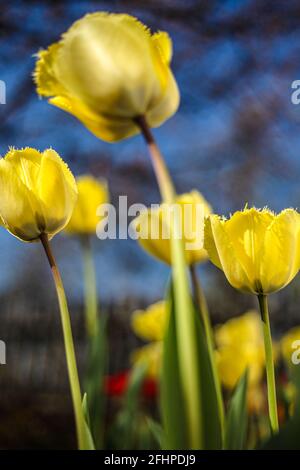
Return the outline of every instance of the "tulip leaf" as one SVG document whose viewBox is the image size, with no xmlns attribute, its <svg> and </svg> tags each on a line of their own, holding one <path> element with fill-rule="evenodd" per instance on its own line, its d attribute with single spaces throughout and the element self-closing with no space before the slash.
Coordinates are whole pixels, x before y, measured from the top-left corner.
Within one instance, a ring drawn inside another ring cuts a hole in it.
<svg viewBox="0 0 300 470">
<path fill-rule="evenodd" d="M 159 448 L 162 448 L 163 442 L 163 430 L 160 424 L 149 417 L 147 417 L 147 424 L 152 436 L 157 444 L 158 444 Z"/>
<path fill-rule="evenodd" d="M 184 411 L 184 400 L 179 373 L 178 356 L 178 351 L 176 337 L 175 315 L 172 287 L 167 298 L 167 303 L 169 310 L 169 321 L 163 344 L 162 376 L 161 379 L 161 408 L 163 423 L 163 427 L 164 431 L 162 445 L 164 449 L 173 450 L 188 449 L 188 444 L 187 423 Z"/>
<path fill-rule="evenodd" d="M 201 389 L 200 393 L 202 404 L 201 408 L 202 410 L 203 435 L 204 443 L 204 449 L 213 450 L 222 448 L 222 442 L 221 425 L 217 395 L 212 369 L 210 356 L 208 350 L 204 327 L 199 312 L 195 310 L 196 319 L 195 324 L 197 335 L 197 340 L 198 356 L 200 359 L 200 379 Z"/>
<path fill-rule="evenodd" d="M 114 423 L 113 430 L 112 440 L 115 444 L 120 446 L 121 442 L 121 449 L 124 450 L 136 448 L 142 437 L 141 429 L 140 425 L 141 413 L 139 408 L 141 391 L 147 371 L 147 363 L 141 363 L 135 365 L 131 371 L 128 381 L 127 389 L 123 401 L 122 407 L 117 416 L 116 422 Z M 118 436 L 118 441 L 115 443 L 115 437 Z"/>
<path fill-rule="evenodd" d="M 84 415 L 85 421 L 89 428 L 90 426 L 90 419 L 88 407 L 87 402 L 87 395 L 88 394 L 84 393 L 82 401 L 82 407 Z"/>
<path fill-rule="evenodd" d="M 126 406 L 129 412 L 133 412 L 136 408 L 137 403 L 139 399 L 141 388 L 144 382 L 146 376 L 147 370 L 147 363 L 143 362 L 134 366 L 130 374 L 128 386 L 126 394 L 125 399 Z"/>
<path fill-rule="evenodd" d="M 248 372 L 246 371 L 239 381 L 234 391 L 230 402 L 226 421 L 225 444 L 225 449 L 230 450 L 240 450 L 244 448 L 247 428 L 247 394 L 248 376 Z"/>
<path fill-rule="evenodd" d="M 90 428 L 90 420 L 88 407 L 87 400 L 87 394 L 85 393 L 83 397 L 82 403 L 82 407 L 84 416 L 85 423 L 84 436 L 84 449 L 87 450 L 95 450 L 94 440 L 93 439 Z"/>
<path fill-rule="evenodd" d="M 87 369 L 84 380 L 84 388 L 87 393 L 89 401 L 89 407 L 91 419 L 90 427 L 93 433 L 93 434 L 97 448 L 103 448 L 104 420 L 104 412 L 106 399 L 103 388 L 104 388 L 104 379 L 108 366 L 107 339 L 107 320 L 106 316 L 102 315 L 97 320 L 97 333 L 93 336 L 89 336 L 87 364 Z"/>
<path fill-rule="evenodd" d="M 169 323 L 164 341 L 163 352 L 162 380 L 161 389 L 161 405 L 164 428 L 164 433 L 163 447 L 169 449 L 188 449 L 188 437 L 187 418 L 184 403 L 182 387 L 179 373 L 178 354 L 176 328 L 174 306 L 174 299 L 171 288 L 168 299 L 169 309 Z M 220 449 L 222 444 L 220 421 L 218 409 L 217 397 L 205 335 L 203 326 L 198 312 L 194 311 L 194 322 L 196 333 L 197 360 L 200 357 L 200 388 L 198 392 L 201 404 L 201 415 L 197 417 L 200 421 L 203 434 L 203 449 Z"/>
</svg>

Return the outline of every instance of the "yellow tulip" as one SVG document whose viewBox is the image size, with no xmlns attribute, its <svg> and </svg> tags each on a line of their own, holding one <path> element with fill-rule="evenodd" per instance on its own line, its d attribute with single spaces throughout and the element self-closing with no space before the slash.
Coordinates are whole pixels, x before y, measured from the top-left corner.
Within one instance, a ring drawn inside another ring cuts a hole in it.
<svg viewBox="0 0 300 470">
<path fill-rule="evenodd" d="M 76 179 L 78 191 L 78 198 L 71 218 L 65 229 L 68 234 L 95 234 L 97 225 L 101 219 L 97 215 L 97 208 L 102 204 L 109 203 L 109 197 L 107 185 L 105 181 L 101 181 L 89 175 L 85 175 Z"/>
<path fill-rule="evenodd" d="M 253 386 L 249 386 L 247 390 L 247 406 L 249 414 L 253 414 L 258 415 L 264 412 L 264 410 L 266 406 L 266 398 L 264 389 L 262 385 L 258 384 Z"/>
<path fill-rule="evenodd" d="M 72 25 L 59 42 L 53 44 L 47 49 L 39 52 L 34 76 L 38 93 L 43 96 L 50 97 L 50 103 L 74 115 L 96 136 L 108 142 L 114 142 L 138 133 L 139 129 L 135 123 L 135 117 L 144 116 L 151 127 L 159 126 L 177 111 L 179 100 L 179 92 L 170 68 L 172 53 L 172 43 L 167 33 L 159 32 L 152 35 L 146 26 L 130 15 L 124 14 L 110 14 L 102 12 L 96 12 L 85 16 Z"/>
<path fill-rule="evenodd" d="M 151 305 L 145 310 L 136 310 L 132 315 L 131 322 L 132 328 L 136 335 L 142 339 L 148 341 L 158 341 L 163 339 L 164 334 L 166 326 L 167 316 L 166 301 L 160 301 Z"/>
<path fill-rule="evenodd" d="M 242 291 L 262 295 L 268 294 L 277 291 L 287 285 L 297 275 L 300 265 L 300 214 L 292 209 L 286 209 L 277 215 L 266 209 L 261 210 L 254 208 L 236 212 L 227 220 L 212 214 L 207 220 L 205 226 L 205 237 L 204 245 L 212 262 L 223 271 L 230 284 L 235 288 Z"/>
<path fill-rule="evenodd" d="M 257 349 L 251 345 L 246 348 L 226 347 L 224 346 L 217 350 L 216 355 L 217 366 L 222 384 L 229 390 L 233 389 L 237 384 L 239 380 L 248 367 L 251 385 L 259 383 L 262 377 L 263 371 L 263 364 L 259 364 L 256 362 L 257 358 Z"/>
<path fill-rule="evenodd" d="M 187 264 L 199 263 L 207 260 L 208 256 L 206 251 L 203 247 L 203 225 L 201 222 L 201 216 L 206 216 L 211 213 L 211 208 L 202 195 L 198 191 L 194 190 L 188 193 L 176 197 L 176 203 L 181 212 L 182 232 L 185 248 L 185 255 Z M 167 204 L 163 204 L 157 209 L 149 209 L 141 213 L 135 220 L 135 224 L 138 235 L 139 244 L 148 252 L 155 257 L 168 264 L 171 264 L 171 258 L 170 237 L 171 233 L 169 221 L 169 213 Z M 157 233 L 151 231 L 157 229 Z"/>
<path fill-rule="evenodd" d="M 281 353 L 283 357 L 287 364 L 287 365 L 292 366 L 293 362 L 292 361 L 293 352 L 295 355 L 298 363 L 300 359 L 300 327 L 298 326 L 289 330 L 282 338 L 280 342 L 280 347 Z M 297 341 L 299 343 L 294 343 Z"/>
<path fill-rule="evenodd" d="M 162 341 L 165 332 L 167 320 L 167 307 L 165 301 L 160 301 L 151 305 L 145 310 L 137 310 L 132 314 L 131 323 L 132 328 L 135 334 L 142 339 L 150 343 L 133 351 L 131 359 L 134 364 L 147 364 L 147 372 L 150 377 L 157 377 L 159 374 L 161 364 L 162 348 Z"/>
<path fill-rule="evenodd" d="M 77 189 L 75 180 L 68 167 L 53 149 L 48 149 L 41 153 L 33 148 L 26 148 L 21 150 L 11 149 L 4 158 L 0 159 L 0 186 L 1 190 L 0 205 L 0 215 L 6 229 L 19 239 L 28 242 L 36 241 L 43 234 L 47 234 L 49 239 L 64 228 L 69 221 L 77 199 Z"/>
<path fill-rule="evenodd" d="M 216 354 L 217 356 L 217 363 L 221 381 L 226 388 L 233 389 L 247 368 L 249 373 L 249 387 L 257 385 L 262 378 L 265 362 L 264 345 L 260 322 L 260 317 L 256 311 L 250 311 L 237 318 L 231 319 L 224 324 L 216 328 L 215 333 L 215 337 L 217 348 Z"/>
<path fill-rule="evenodd" d="M 162 341 L 153 342 L 139 348 L 132 352 L 131 356 L 131 360 L 133 364 L 138 365 L 146 365 L 147 375 L 152 378 L 158 378 L 160 373 L 161 364 L 162 356 Z"/>
</svg>

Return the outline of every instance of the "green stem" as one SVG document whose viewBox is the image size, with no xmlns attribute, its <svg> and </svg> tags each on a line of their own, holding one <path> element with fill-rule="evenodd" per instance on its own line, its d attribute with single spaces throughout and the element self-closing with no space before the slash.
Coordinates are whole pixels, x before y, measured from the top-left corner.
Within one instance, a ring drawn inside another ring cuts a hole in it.
<svg viewBox="0 0 300 470">
<path fill-rule="evenodd" d="M 42 234 L 40 238 L 50 265 L 55 285 L 59 304 L 64 340 L 67 365 L 75 418 L 78 446 L 80 450 L 85 450 L 85 421 L 82 408 L 82 399 L 78 374 L 73 339 L 69 312 L 63 284 L 56 262 L 51 250 L 48 238 L 46 234 Z"/>
<path fill-rule="evenodd" d="M 194 311 L 190 292 L 184 252 L 183 242 L 179 235 L 181 232 L 180 222 L 176 216 L 178 211 L 173 211 L 173 218 L 171 242 L 172 272 L 174 286 L 175 304 L 176 329 L 178 348 L 179 369 L 181 378 L 182 388 L 185 399 L 188 420 L 190 447 L 192 449 L 203 448 L 203 432 L 201 419 L 202 415 L 201 410 L 199 359 L 197 353 L 197 346 Z M 171 205 L 175 203 L 176 193 L 166 165 L 145 118 L 142 116 L 134 120 L 140 128 L 148 147 L 163 202 Z"/>
<path fill-rule="evenodd" d="M 190 264 L 190 271 L 194 295 L 195 302 L 199 309 L 202 319 L 204 327 L 207 343 L 208 352 L 210 360 L 216 393 L 219 412 L 222 440 L 224 440 L 225 432 L 225 418 L 224 403 L 222 393 L 221 385 L 217 368 L 216 361 L 214 342 L 214 338 L 211 323 L 208 307 L 204 293 L 198 276 L 197 275 L 196 268 L 195 264 Z"/>
<path fill-rule="evenodd" d="M 278 432 L 279 428 L 278 422 L 276 393 L 275 378 L 273 358 L 273 353 L 271 331 L 270 326 L 267 296 L 263 294 L 259 294 L 258 297 L 263 327 L 263 331 L 265 350 L 265 354 L 266 370 L 267 378 L 268 400 L 270 422 L 271 426 L 272 432 Z"/>
<path fill-rule="evenodd" d="M 86 330 L 90 338 L 91 337 L 95 337 L 97 335 L 98 327 L 98 304 L 97 291 L 95 270 L 90 235 L 86 235 L 81 238 L 81 244 L 83 261 L 84 281 L 85 287 L 84 291 L 85 299 L 85 312 Z"/>
<path fill-rule="evenodd" d="M 144 117 L 140 116 L 141 117 L 136 118 L 136 123 L 140 128 L 147 145 L 151 158 L 160 192 L 163 202 L 170 204 L 174 204 L 175 202 L 176 194 L 175 189 L 170 176 L 162 155 L 156 143 L 153 135 Z"/>
</svg>

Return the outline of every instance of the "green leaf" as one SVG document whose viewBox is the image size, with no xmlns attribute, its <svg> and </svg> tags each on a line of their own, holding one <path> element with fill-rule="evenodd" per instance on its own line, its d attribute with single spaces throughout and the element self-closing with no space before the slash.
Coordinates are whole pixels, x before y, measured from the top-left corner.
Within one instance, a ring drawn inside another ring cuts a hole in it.
<svg viewBox="0 0 300 470">
<path fill-rule="evenodd" d="M 194 307 L 191 294 L 187 266 L 185 256 L 180 217 L 174 211 L 171 223 L 172 227 L 172 232 L 170 241 L 171 247 L 172 270 L 173 294 L 175 305 L 174 311 L 175 313 L 176 335 L 178 358 L 178 365 L 181 387 L 184 400 L 182 402 L 185 409 L 186 418 L 188 425 L 188 447 L 191 449 L 203 449 L 205 436 L 200 417 L 202 413 L 201 402 L 201 396 L 199 395 L 200 383 L 200 368 L 201 370 L 200 358 L 197 353 L 197 344 Z"/>
<path fill-rule="evenodd" d="M 195 323 L 197 338 L 198 357 L 200 358 L 200 381 L 201 387 L 200 394 L 201 400 L 202 418 L 204 449 L 213 450 L 222 448 L 222 441 L 221 424 L 220 420 L 217 393 L 215 386 L 210 357 L 208 350 L 204 328 L 200 316 L 199 312 L 195 310 L 196 319 Z"/>
<path fill-rule="evenodd" d="M 181 387 L 178 362 L 178 353 L 176 337 L 175 314 L 172 292 L 171 288 L 167 300 L 167 304 L 169 308 L 169 322 L 163 345 L 162 375 L 161 380 L 161 390 L 160 395 L 164 434 L 163 437 L 163 448 L 175 450 L 188 449 L 188 439 L 187 424 L 184 407 L 184 399 Z"/>
<path fill-rule="evenodd" d="M 148 417 L 147 416 L 146 420 L 148 427 L 155 441 L 158 445 L 161 450 L 163 443 L 163 430 L 161 424 L 153 420 L 152 418 Z"/>
<path fill-rule="evenodd" d="M 89 406 L 91 418 L 90 427 L 94 435 L 97 448 L 103 448 L 104 420 L 104 414 L 106 398 L 103 388 L 104 384 L 104 377 L 108 367 L 107 338 L 107 320 L 106 316 L 102 315 L 97 319 L 98 324 L 96 336 L 89 336 L 87 364 L 87 368 L 84 381 L 84 390 L 86 390 L 89 400 Z"/>
<path fill-rule="evenodd" d="M 141 388 L 143 384 L 148 368 L 147 363 L 141 363 L 135 365 L 131 371 L 127 391 L 125 397 L 125 405 L 126 409 L 130 412 L 134 412 L 136 410 L 139 399 Z"/>
<path fill-rule="evenodd" d="M 88 394 L 84 393 L 82 401 L 82 407 L 84 415 L 85 420 L 88 426 L 90 427 L 90 419 L 88 407 L 87 402 L 87 395 Z"/>
<path fill-rule="evenodd" d="M 87 450 L 95 450 L 95 447 L 93 439 L 90 428 L 90 420 L 88 408 L 87 399 L 87 394 L 85 393 L 83 397 L 82 403 L 82 407 L 84 415 L 85 420 L 84 439 L 85 440 L 84 445 L 84 449 Z"/>
<path fill-rule="evenodd" d="M 240 450 L 244 448 L 247 428 L 247 395 L 248 375 L 248 371 L 246 371 L 239 381 L 233 393 L 228 410 L 226 423 L 225 444 L 225 449 L 230 450 Z"/>
<path fill-rule="evenodd" d="M 167 300 L 169 307 L 169 324 L 164 341 L 161 389 L 161 407 L 162 411 L 164 432 L 163 447 L 167 449 L 189 449 L 188 426 L 188 422 L 180 377 L 179 372 L 177 339 L 174 306 L 174 299 L 171 291 Z M 196 355 L 200 360 L 199 381 L 200 386 L 197 393 L 200 401 L 201 414 L 195 418 L 199 420 L 203 433 L 203 449 L 220 449 L 222 445 L 221 431 L 216 390 L 203 326 L 198 312 L 194 311 L 194 326 L 196 334 Z M 189 371 L 189 364 L 185 366 Z"/>
<path fill-rule="evenodd" d="M 114 436 L 112 436 L 115 445 L 122 449 L 122 450 L 136 448 L 137 442 L 142 436 L 138 436 L 140 424 L 140 419 L 141 415 L 139 407 L 140 403 L 140 396 L 141 390 L 148 368 L 146 363 L 141 363 L 134 366 L 130 374 L 129 381 L 122 408 L 118 415 L 113 428 Z M 116 441 L 116 435 L 118 438 Z"/>
</svg>

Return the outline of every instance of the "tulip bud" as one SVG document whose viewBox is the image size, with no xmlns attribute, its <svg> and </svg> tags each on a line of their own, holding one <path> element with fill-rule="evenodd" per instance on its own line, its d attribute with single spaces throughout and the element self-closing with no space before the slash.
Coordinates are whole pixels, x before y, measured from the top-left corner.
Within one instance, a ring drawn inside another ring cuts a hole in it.
<svg viewBox="0 0 300 470">
<path fill-rule="evenodd" d="M 97 225 L 99 222 L 99 218 L 97 215 L 97 210 L 100 205 L 109 202 L 109 196 L 106 182 L 98 180 L 90 175 L 85 175 L 77 178 L 78 198 L 71 218 L 65 230 L 70 234 L 87 234 L 85 235 L 95 234 Z"/>
<path fill-rule="evenodd" d="M 248 368 L 250 386 L 258 385 L 262 379 L 265 360 L 263 337 L 261 332 L 260 317 L 256 311 L 249 311 L 238 317 L 229 320 L 225 323 L 216 327 L 215 332 L 215 341 L 217 346 L 216 355 L 217 362 L 220 378 L 224 386 L 229 389 L 233 389 L 247 368 Z"/>
<path fill-rule="evenodd" d="M 223 271 L 230 284 L 235 288 L 241 291 L 261 295 L 269 294 L 277 291 L 289 284 L 299 271 L 300 265 L 300 215 L 296 210 L 286 209 L 277 215 L 266 209 L 261 210 L 254 208 L 236 212 L 227 220 L 215 215 L 210 216 L 206 219 L 204 245 L 212 262 Z"/>
<path fill-rule="evenodd" d="M 131 324 L 133 330 L 137 336 L 146 341 L 158 341 L 163 339 L 165 332 L 167 322 L 168 318 L 167 305 L 165 301 L 160 301 L 151 305 L 145 310 L 136 310 L 132 315 Z"/>
<path fill-rule="evenodd" d="M 108 142 L 114 142 L 138 133 L 139 129 L 134 122 L 137 117 L 144 116 L 150 126 L 157 127 L 176 112 L 179 102 L 179 92 L 170 68 L 172 52 L 172 43 L 166 32 L 159 32 L 152 35 L 148 29 L 134 17 L 124 14 L 109 14 L 102 12 L 85 15 L 73 24 L 60 41 L 52 45 L 46 50 L 39 52 L 34 76 L 38 93 L 43 96 L 51 97 L 50 103 L 76 116 L 96 136 Z"/>
<path fill-rule="evenodd" d="M 49 239 L 64 228 L 70 219 L 77 197 L 77 189 L 75 180 L 68 167 L 53 149 L 48 149 L 41 153 L 31 147 L 20 150 L 11 149 L 4 158 L 0 159 L 0 186 L 1 190 L 0 205 L 0 216 L 5 227 L 15 236 L 23 241 L 30 242 L 37 240 L 41 234 L 47 234 Z"/>
<path fill-rule="evenodd" d="M 203 240 L 204 218 L 211 212 L 211 208 L 205 199 L 199 192 L 194 190 L 188 193 L 177 196 L 173 209 L 177 212 L 178 218 L 181 222 L 181 237 L 184 242 L 185 256 L 187 264 L 199 263 L 207 260 L 208 256 L 206 251 L 203 246 Z M 135 220 L 135 225 L 139 236 L 138 240 L 140 245 L 149 253 L 164 262 L 171 265 L 171 251 L 170 242 L 172 231 L 172 219 L 168 204 L 163 204 L 157 209 L 150 209 L 140 214 Z"/>
</svg>

